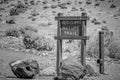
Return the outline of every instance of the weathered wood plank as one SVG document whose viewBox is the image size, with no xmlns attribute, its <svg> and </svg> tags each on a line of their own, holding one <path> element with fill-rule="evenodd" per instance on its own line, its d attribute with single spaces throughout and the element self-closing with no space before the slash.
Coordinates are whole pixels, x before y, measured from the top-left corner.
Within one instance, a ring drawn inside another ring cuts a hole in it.
<svg viewBox="0 0 120 80">
<path fill-rule="evenodd" d="M 100 31 L 99 34 L 99 56 L 100 64 L 99 62 L 100 66 L 100 70 L 99 68 L 101 74 L 104 74 L 104 32 Z"/>
<path fill-rule="evenodd" d="M 56 20 L 86 20 L 90 19 L 86 16 L 87 17 L 75 16 L 64 16 L 66 17 L 63 16 L 61 17 L 55 17 Z"/>
<path fill-rule="evenodd" d="M 87 36 L 77 36 L 79 37 L 73 36 L 56 36 L 53 38 L 58 39 L 81 39 L 85 40 L 83 39 L 87 40 L 90 38 Z"/>
</svg>

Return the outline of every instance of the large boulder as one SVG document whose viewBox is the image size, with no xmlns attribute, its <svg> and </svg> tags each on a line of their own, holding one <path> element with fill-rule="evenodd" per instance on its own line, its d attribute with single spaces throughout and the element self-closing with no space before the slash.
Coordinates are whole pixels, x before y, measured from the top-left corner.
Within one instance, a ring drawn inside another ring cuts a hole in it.
<svg viewBox="0 0 120 80">
<path fill-rule="evenodd" d="M 99 76 L 99 74 L 95 72 L 93 68 L 88 64 L 86 66 L 86 75 L 89 77 L 96 76 L 94 77 Z"/>
<path fill-rule="evenodd" d="M 71 58 L 73 57 L 62 60 L 62 64 L 60 64 L 60 76 L 59 76 L 61 80 L 70 80 L 68 79 L 73 80 L 79 80 L 83 78 L 85 77 L 83 76 L 88 76 L 89 77 L 94 76 L 98 76 L 98 75 L 91 66 L 87 64 L 86 66 L 83 66 L 80 61 L 76 58 Z"/>
<path fill-rule="evenodd" d="M 78 80 L 82 78 L 86 75 L 86 67 L 85 67 L 79 62 L 73 59 L 68 59 L 70 58 L 66 59 L 62 61 L 62 65 L 60 67 L 60 72 L 62 80 L 68 80 L 69 78 L 73 80 Z"/>
<path fill-rule="evenodd" d="M 39 65 L 36 60 L 28 59 L 27 60 L 23 60 L 13 61 L 9 63 L 10 66 L 13 72 L 17 77 L 18 78 L 25 78 L 30 79 L 31 77 L 31 79 L 36 77 L 37 74 L 39 74 Z"/>
</svg>

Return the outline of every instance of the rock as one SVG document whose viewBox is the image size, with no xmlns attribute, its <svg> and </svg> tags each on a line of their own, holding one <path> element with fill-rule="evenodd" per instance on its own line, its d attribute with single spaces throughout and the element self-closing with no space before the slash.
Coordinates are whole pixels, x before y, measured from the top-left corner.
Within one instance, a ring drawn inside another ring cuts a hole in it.
<svg viewBox="0 0 120 80">
<path fill-rule="evenodd" d="M 17 77 L 18 78 L 26 78 L 31 79 L 36 77 L 37 75 L 38 73 L 39 75 L 39 66 L 36 60 L 28 59 L 27 60 L 23 60 L 13 61 L 9 63 L 10 66 L 13 72 Z"/>
<path fill-rule="evenodd" d="M 95 72 L 91 66 L 87 64 L 86 67 L 86 75 L 90 77 L 93 76 L 98 76 L 98 73 Z"/>
<path fill-rule="evenodd" d="M 84 66 L 79 62 L 73 59 L 74 58 L 70 59 L 72 58 L 68 58 L 62 61 L 62 65 L 60 65 L 60 72 L 62 80 L 66 80 L 70 79 L 75 80 L 79 80 L 79 79 L 84 77 L 86 74 L 86 70 Z"/>
</svg>

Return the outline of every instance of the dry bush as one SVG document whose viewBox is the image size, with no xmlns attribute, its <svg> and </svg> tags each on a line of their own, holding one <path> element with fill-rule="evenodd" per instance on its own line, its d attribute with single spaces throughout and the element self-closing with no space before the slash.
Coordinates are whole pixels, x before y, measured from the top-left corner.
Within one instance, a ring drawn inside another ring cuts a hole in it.
<svg viewBox="0 0 120 80">
<path fill-rule="evenodd" d="M 43 50 L 52 51 L 50 50 L 54 49 L 54 44 L 52 40 L 48 38 L 42 37 L 38 37 L 40 38 L 35 41 L 36 46 L 35 49 L 37 49 L 39 52 L 39 50 Z"/>
<path fill-rule="evenodd" d="M 6 20 L 6 23 L 9 24 L 15 24 L 15 20 L 13 19 L 9 19 L 11 20 Z"/>
<path fill-rule="evenodd" d="M 5 36 L 6 36 L 19 37 L 20 35 L 19 30 L 16 28 L 8 28 L 10 29 L 6 29 L 5 32 Z"/>
<path fill-rule="evenodd" d="M 16 8 L 11 8 L 10 11 L 10 16 L 18 15 L 19 13 Z"/>
<path fill-rule="evenodd" d="M 119 41 L 115 41 L 111 43 L 109 47 L 109 52 L 108 56 L 111 58 L 118 59 L 120 59 L 120 44 L 119 46 L 120 42 Z"/>
<path fill-rule="evenodd" d="M 39 51 L 41 50 L 42 52 L 42 50 L 51 51 L 53 48 L 53 44 L 51 40 L 51 39 L 43 37 L 39 37 L 34 35 L 27 35 L 25 36 L 24 37 L 23 42 L 27 50 L 28 49 L 32 49 L 33 48 Z"/>
<path fill-rule="evenodd" d="M 87 55 L 91 57 L 98 57 L 99 55 L 99 35 L 96 35 L 92 40 L 90 37 L 89 41 L 90 39 L 89 44 L 88 46 L 87 44 Z M 108 55 L 108 52 L 106 51 L 110 51 L 108 49 L 113 40 L 112 38 L 113 36 L 113 32 L 108 29 L 108 27 L 104 26 L 105 27 L 102 27 L 103 32 L 104 30 L 104 47 L 105 53 L 104 51 L 105 55 Z M 97 32 L 97 34 L 98 34 L 98 33 Z M 92 37 L 92 36 L 91 35 L 91 37 Z"/>
<path fill-rule="evenodd" d="M 22 3 L 19 1 L 18 0 L 18 4 L 14 4 L 16 5 L 12 8 L 11 7 L 9 14 L 10 12 L 10 16 L 19 15 L 19 13 L 23 13 L 27 10 L 27 6 Z"/>
<path fill-rule="evenodd" d="M 0 0 L 0 4 L 4 3 L 8 3 L 10 1 L 8 0 Z"/>
</svg>

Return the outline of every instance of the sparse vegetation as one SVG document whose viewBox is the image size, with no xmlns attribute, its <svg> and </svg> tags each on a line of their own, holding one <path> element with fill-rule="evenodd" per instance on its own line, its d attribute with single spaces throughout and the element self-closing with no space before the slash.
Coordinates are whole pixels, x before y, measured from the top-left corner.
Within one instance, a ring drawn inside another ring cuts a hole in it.
<svg viewBox="0 0 120 80">
<path fill-rule="evenodd" d="M 116 5 L 112 4 L 111 4 L 110 8 L 116 8 Z"/>
<path fill-rule="evenodd" d="M 5 32 L 6 37 L 7 36 L 18 37 L 20 36 L 19 30 L 16 28 L 9 28 L 11 29 L 7 29 Z"/>
<path fill-rule="evenodd" d="M 26 47 L 26 49 L 32 49 L 33 48 L 39 51 L 45 51 L 43 50 L 51 51 L 53 48 L 53 43 L 52 45 L 50 39 L 47 40 L 46 38 L 42 37 L 33 37 L 29 35 L 28 35 L 24 37 L 23 42 Z"/>
<path fill-rule="evenodd" d="M 100 35 L 96 35 L 96 36 L 89 46 L 88 45 L 87 51 L 87 55 L 91 57 L 98 57 L 99 55 L 99 37 L 98 36 Z M 113 40 L 112 36 L 113 38 L 113 32 L 109 30 L 107 26 L 103 26 L 102 29 L 104 32 L 104 48 L 106 51 L 105 52 L 106 54 L 104 55 L 107 55 L 107 52 L 106 52 L 109 48 L 109 47 L 111 44 Z"/>
<path fill-rule="evenodd" d="M 6 23 L 9 24 L 15 24 L 15 23 L 14 19 L 9 19 L 11 20 L 6 20 Z"/>
<path fill-rule="evenodd" d="M 100 25 L 101 23 L 95 18 L 94 18 L 90 21 L 96 25 Z"/>
<path fill-rule="evenodd" d="M 85 3 L 89 5 L 90 4 L 92 4 L 92 1 L 89 0 Z"/>
<path fill-rule="evenodd" d="M 27 6 L 22 3 L 19 1 L 18 2 L 18 3 L 14 5 L 14 7 L 10 9 L 10 16 L 18 15 L 19 13 L 23 13 L 27 10 Z"/>
<path fill-rule="evenodd" d="M 18 15 L 19 13 L 16 8 L 12 8 L 11 10 L 10 8 L 10 16 Z"/>
<path fill-rule="evenodd" d="M 109 54 L 107 55 L 111 58 L 116 59 L 120 59 L 120 45 L 119 47 L 120 42 L 119 41 L 115 41 L 111 43 L 108 49 L 109 49 Z"/>
<path fill-rule="evenodd" d="M 120 63 L 120 62 L 116 60 L 120 60 L 120 34 L 119 36 L 120 31 L 119 24 L 118 24 L 120 20 L 120 12 L 118 3 L 116 4 L 115 0 L 62 0 L 0 0 L 1 1 L 8 1 L 8 4 L 5 2 L 0 3 L 0 48 L 5 48 L 1 50 L 0 56 L 4 54 L 4 56 L 0 57 L 0 63 L 2 63 L 1 61 L 2 57 L 3 57 L 3 64 L 1 64 L 0 71 L 1 75 L 4 71 L 8 71 L 6 69 L 6 64 L 5 66 L 5 70 L 1 70 L 2 69 L 4 68 L 5 61 L 9 61 L 14 59 L 33 58 L 38 59 L 41 68 L 39 69 L 41 70 L 45 69 L 50 66 L 51 67 L 56 60 L 57 46 L 57 40 L 54 40 L 54 36 L 58 35 L 57 34 L 57 30 L 59 21 L 55 20 L 55 18 L 59 12 L 61 16 L 80 16 L 82 12 L 86 12 L 90 20 L 87 21 L 86 34 L 89 38 L 86 43 L 87 52 L 86 53 L 86 63 L 90 64 L 92 68 L 96 71 L 98 71 L 98 66 L 96 62 L 96 58 L 98 58 L 99 54 L 99 37 L 98 32 L 103 29 L 105 36 L 104 42 L 105 56 L 105 71 L 110 73 L 109 74 L 107 76 L 110 74 L 110 78 L 111 77 L 111 71 L 113 71 L 112 73 L 116 72 L 115 70 L 120 69 L 119 65 Z M 61 41 L 63 42 L 62 48 L 63 56 L 63 60 L 67 58 L 72 57 L 71 61 L 72 59 L 73 61 L 73 55 L 77 60 L 81 52 L 81 40 L 74 40 L 71 39 L 64 42 L 65 40 Z M 55 73 L 55 69 L 54 67 L 51 69 L 45 70 L 46 74 L 51 75 L 53 69 Z M 98 78 L 100 78 L 98 80 L 108 80 L 103 78 L 101 79 L 102 75 L 98 76 L 100 77 L 95 78 L 96 77 L 91 77 L 90 79 L 96 80 Z M 114 76 L 114 74 L 112 74 L 112 79 L 108 78 L 108 79 L 113 80 L 118 80 L 113 78 L 117 78 L 116 74 L 120 74 L 119 70 Z M 116 63 L 111 65 L 109 64 L 114 58 L 117 62 L 117 65 Z M 90 76 L 85 76 L 85 80 L 89 80 Z M 74 31 L 75 30 L 77 29 L 75 28 L 69 27 Z M 3 35 L 1 31 L 5 31 L 3 33 Z M 30 25 L 31 26 L 26 26 L 26 25 Z M 120 2 L 119 0 L 116 2 Z M 8 75 L 10 74 L 6 74 L 4 75 Z M 106 76 L 105 74 L 104 77 L 106 77 Z M 110 3 L 107 2 L 110 1 Z M 78 25 L 73 25 L 76 26 Z M 114 36 L 113 34 L 114 31 Z M 117 39 L 112 39 L 115 38 Z M 110 65 L 109 67 L 107 66 Z"/>
</svg>

